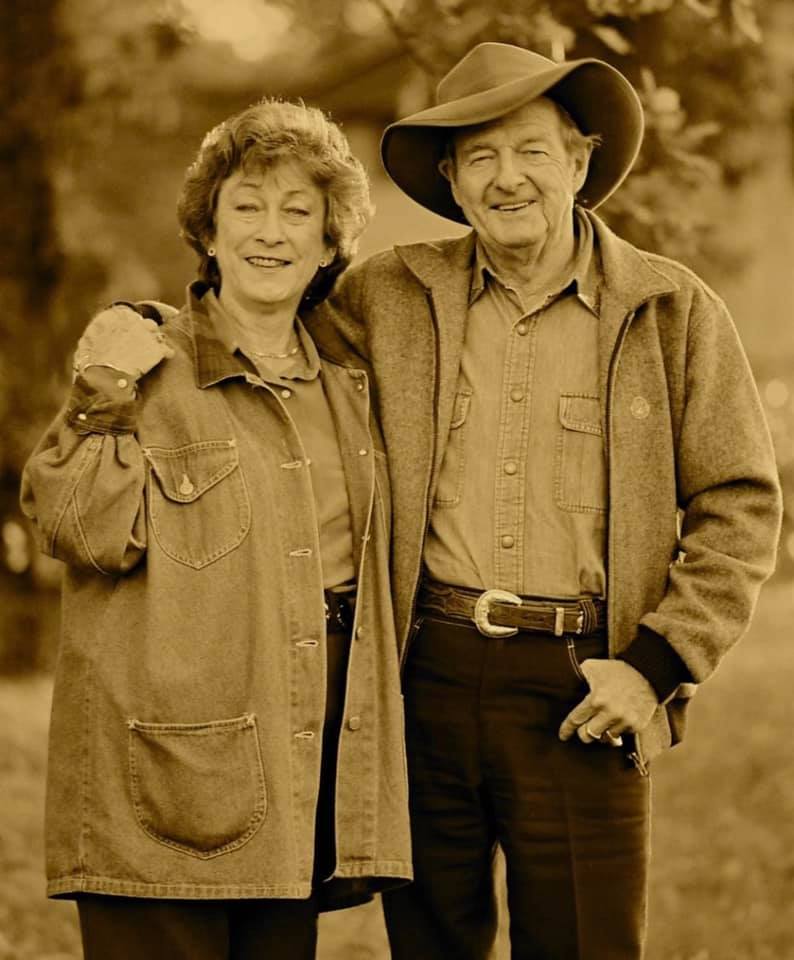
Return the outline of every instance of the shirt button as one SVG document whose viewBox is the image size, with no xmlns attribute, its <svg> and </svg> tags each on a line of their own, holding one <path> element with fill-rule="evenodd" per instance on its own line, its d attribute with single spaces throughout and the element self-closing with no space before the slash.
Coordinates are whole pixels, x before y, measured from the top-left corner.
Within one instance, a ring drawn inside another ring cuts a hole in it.
<svg viewBox="0 0 794 960">
<path fill-rule="evenodd" d="M 524 391 L 519 388 L 513 388 L 510 393 L 511 400 L 515 402 L 521 402 L 524 398 Z"/>
<path fill-rule="evenodd" d="M 504 473 L 511 476 L 516 474 L 518 470 L 518 464 L 514 461 L 510 460 L 505 462 L 503 469 L 504 469 Z"/>
<path fill-rule="evenodd" d="M 528 325 L 523 322 L 519 322 L 516 327 L 516 332 L 521 336 L 527 335 L 528 330 Z"/>
<path fill-rule="evenodd" d="M 286 399 L 290 398 L 292 394 L 291 390 L 285 388 L 280 391 L 281 397 L 285 399 Z"/>
<path fill-rule="evenodd" d="M 87 416 L 86 414 L 81 412 L 82 413 L 78 413 L 77 418 L 77 419 L 81 421 L 85 421 L 87 420 Z"/>
<path fill-rule="evenodd" d="M 364 636 L 365 632 L 363 627 L 362 626 L 358 626 L 356 630 L 355 635 L 357 639 L 362 639 Z"/>
<path fill-rule="evenodd" d="M 126 378 L 121 378 L 117 380 L 117 386 L 122 389 L 126 388 L 128 386 L 128 382 Z"/>
<path fill-rule="evenodd" d="M 501 547 L 508 549 L 513 547 L 515 543 L 514 537 L 510 535 L 503 535 L 501 538 Z"/>
<path fill-rule="evenodd" d="M 368 452 L 366 448 L 362 448 L 358 450 L 358 454 L 361 456 L 366 456 Z"/>
<path fill-rule="evenodd" d="M 348 726 L 350 730 L 355 731 L 361 728 L 361 718 L 358 716 L 351 716 L 348 721 Z"/>
<path fill-rule="evenodd" d="M 363 392 L 365 388 L 363 383 L 359 380 L 356 384 L 356 390 L 360 392 Z"/>
</svg>

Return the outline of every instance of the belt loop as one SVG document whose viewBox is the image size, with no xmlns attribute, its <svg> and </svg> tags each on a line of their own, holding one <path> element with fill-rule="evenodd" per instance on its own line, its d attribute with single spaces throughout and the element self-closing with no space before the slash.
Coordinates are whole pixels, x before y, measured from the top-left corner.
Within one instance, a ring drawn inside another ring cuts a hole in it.
<svg viewBox="0 0 794 960">
<path fill-rule="evenodd" d="M 554 635 L 557 637 L 563 636 L 565 624 L 565 608 L 560 606 L 555 607 Z"/>
<path fill-rule="evenodd" d="M 587 635 L 595 630 L 597 623 L 597 615 L 594 603 L 591 598 L 581 598 L 580 605 L 582 610 L 581 627 L 578 632 L 582 634 Z"/>
</svg>

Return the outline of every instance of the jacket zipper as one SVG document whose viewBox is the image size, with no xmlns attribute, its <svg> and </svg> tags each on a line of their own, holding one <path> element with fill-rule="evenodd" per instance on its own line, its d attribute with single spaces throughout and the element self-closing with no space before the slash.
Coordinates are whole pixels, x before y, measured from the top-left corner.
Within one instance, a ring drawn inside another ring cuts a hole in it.
<svg viewBox="0 0 794 960">
<path fill-rule="evenodd" d="M 434 337 L 433 412 L 432 453 L 425 497 L 424 528 L 419 556 L 419 565 L 414 578 L 414 587 L 408 623 L 408 630 L 400 658 L 400 669 L 401 675 L 404 670 L 409 648 L 417 632 L 413 627 L 416 617 L 418 592 L 421 575 L 423 552 L 431 520 L 431 492 L 432 480 L 438 443 L 437 426 L 437 414 L 440 390 L 440 360 L 438 322 L 431 291 L 425 287 L 425 295 L 428 303 Z"/>
</svg>

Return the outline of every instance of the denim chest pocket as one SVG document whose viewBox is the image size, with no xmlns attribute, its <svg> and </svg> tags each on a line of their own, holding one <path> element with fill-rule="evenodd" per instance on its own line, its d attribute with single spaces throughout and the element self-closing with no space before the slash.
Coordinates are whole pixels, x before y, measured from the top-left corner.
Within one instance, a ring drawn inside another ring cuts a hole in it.
<svg viewBox="0 0 794 960">
<path fill-rule="evenodd" d="M 136 719 L 129 719 L 129 768 L 133 806 L 138 824 L 150 838 L 182 853 L 202 859 L 209 859 L 239 848 L 257 832 L 265 819 L 267 799 L 256 718 L 251 714 L 230 719 L 191 724 L 142 722 Z"/>
<path fill-rule="evenodd" d="M 196 569 L 206 566 L 229 553 L 241 543 L 250 529 L 251 507 L 239 461 L 239 454 L 235 439 L 197 442 L 176 448 L 148 447 L 143 450 L 150 467 L 148 489 L 148 510 L 151 529 L 163 552 L 174 560 Z"/>
<path fill-rule="evenodd" d="M 472 395 L 470 387 L 457 391 L 452 418 L 434 502 L 434 507 L 447 508 L 457 506 L 460 502 L 463 490 L 466 461 L 466 441 L 467 423 Z"/>
<path fill-rule="evenodd" d="M 556 447 L 554 484 L 555 503 L 563 510 L 574 512 L 605 512 L 607 504 L 606 461 L 599 397 L 593 395 L 581 394 L 561 394 L 559 401 L 559 428 Z"/>
</svg>

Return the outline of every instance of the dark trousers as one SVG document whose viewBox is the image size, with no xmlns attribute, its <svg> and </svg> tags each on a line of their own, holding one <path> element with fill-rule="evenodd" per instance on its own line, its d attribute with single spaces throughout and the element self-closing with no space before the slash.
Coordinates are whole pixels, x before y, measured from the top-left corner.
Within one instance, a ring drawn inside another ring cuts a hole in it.
<svg viewBox="0 0 794 960">
<path fill-rule="evenodd" d="M 142 899 L 99 895 L 80 897 L 78 905 L 85 960 L 314 960 L 317 934 L 317 908 L 315 900 L 185 901 Z"/>
<path fill-rule="evenodd" d="M 473 626 L 426 618 L 417 632 L 406 664 L 405 696 L 415 884 L 383 894 L 384 910 L 394 960 L 485 960 L 496 936 L 496 915 L 492 866 L 497 843 L 505 853 L 512 960 L 639 960 L 644 939 L 649 830 L 649 782 L 630 765 L 622 749 L 574 740 L 562 743 L 556 734 L 562 719 L 587 691 L 572 662 L 567 638 L 524 633 L 504 640 L 482 637 Z M 573 638 L 577 660 L 605 656 L 604 637 Z"/>
<path fill-rule="evenodd" d="M 318 898 L 314 896 L 307 900 L 280 899 L 219 901 L 162 900 L 83 894 L 77 901 L 85 960 L 315 960 L 317 936 Z M 329 632 L 327 638 L 327 688 L 321 774 L 316 819 L 314 881 L 315 887 L 332 874 L 335 866 L 334 811 L 337 748 L 344 707 L 344 697 L 350 636 L 347 632 Z"/>
</svg>

